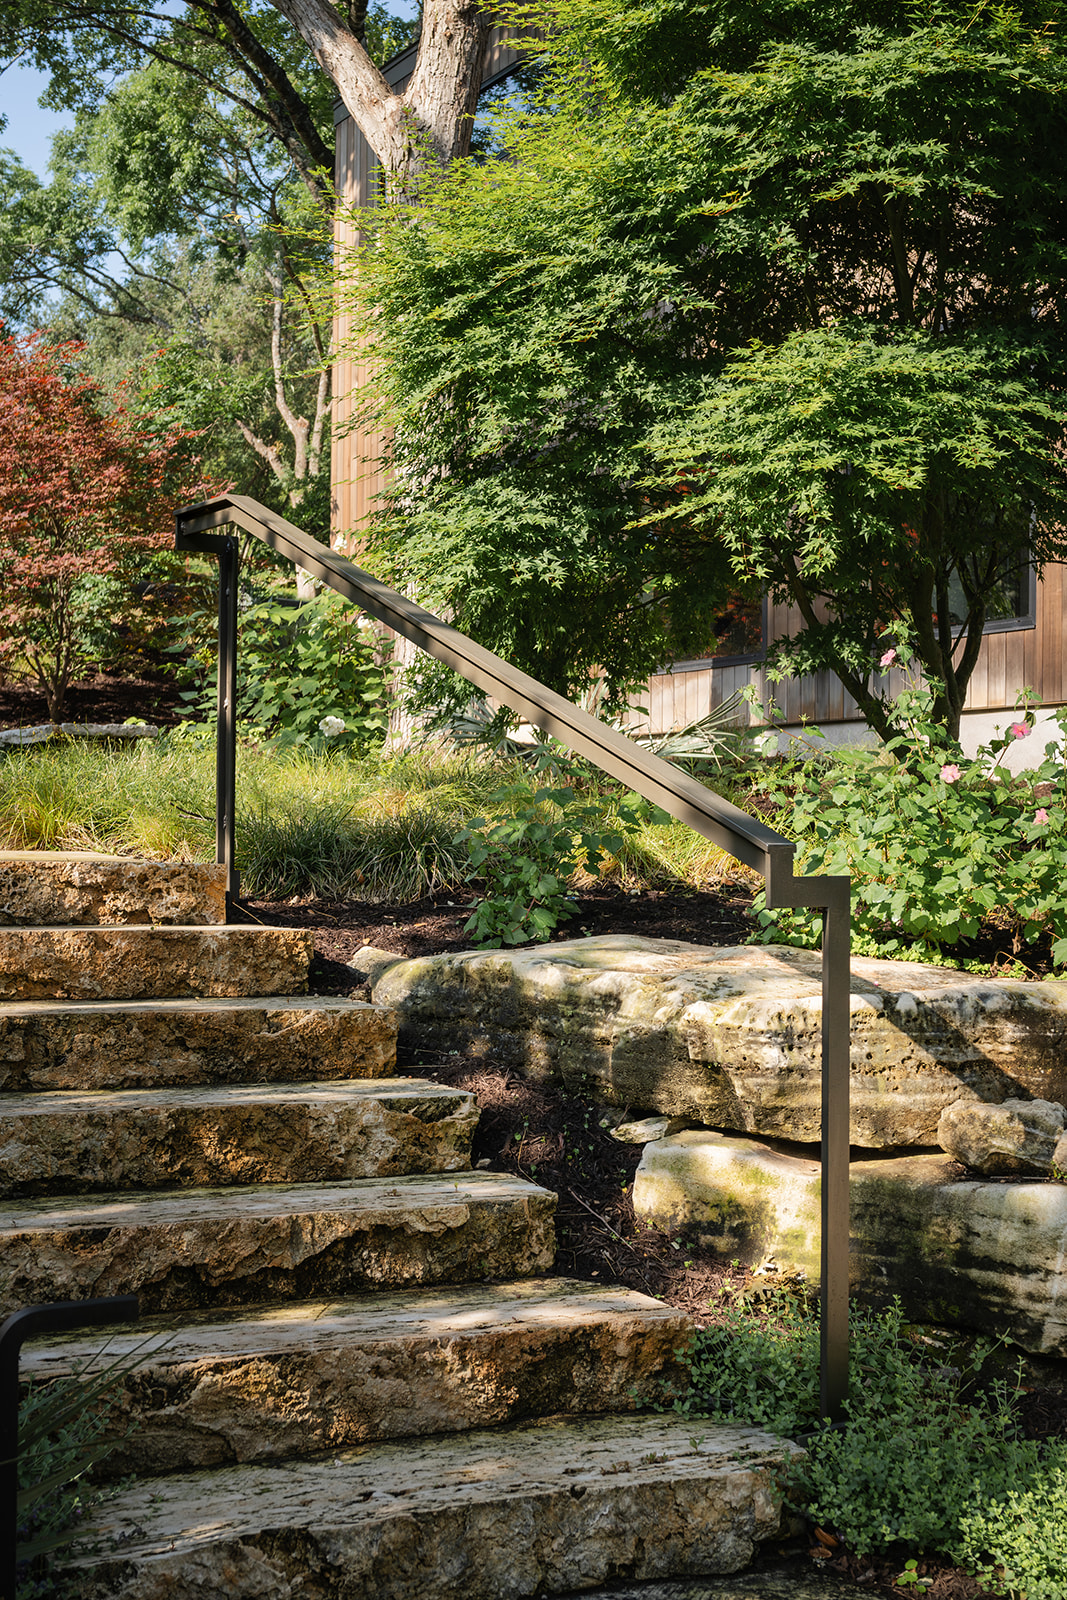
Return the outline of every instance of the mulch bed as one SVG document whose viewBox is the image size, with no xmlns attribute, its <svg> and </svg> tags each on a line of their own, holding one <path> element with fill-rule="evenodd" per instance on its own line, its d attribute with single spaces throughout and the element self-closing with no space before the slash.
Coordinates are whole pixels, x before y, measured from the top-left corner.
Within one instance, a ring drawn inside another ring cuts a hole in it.
<svg viewBox="0 0 1067 1600">
<path fill-rule="evenodd" d="M 135 718 L 160 726 L 172 726 L 179 720 L 180 688 L 171 675 L 147 667 L 142 676 L 120 677 L 99 673 L 92 679 L 73 684 L 67 691 L 62 721 L 74 723 L 122 723 Z M 49 721 L 46 699 L 32 686 L 0 683 L 0 729 L 39 726 Z"/>
</svg>

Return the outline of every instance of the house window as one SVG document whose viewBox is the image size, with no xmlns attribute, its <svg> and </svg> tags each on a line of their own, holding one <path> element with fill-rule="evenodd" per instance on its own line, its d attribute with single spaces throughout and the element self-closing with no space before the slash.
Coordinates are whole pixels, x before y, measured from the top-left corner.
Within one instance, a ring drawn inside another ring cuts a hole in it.
<svg viewBox="0 0 1067 1600">
<path fill-rule="evenodd" d="M 709 618 L 706 645 L 699 656 L 669 663 L 659 670 L 662 674 L 749 662 L 761 659 L 765 638 L 765 601 L 747 600 L 735 595 Z"/>
<path fill-rule="evenodd" d="M 1036 576 L 1031 562 L 1028 543 L 1021 543 L 1015 556 L 1006 561 L 995 593 L 989 605 L 984 633 L 1034 628 L 1036 624 Z M 953 573 L 949 586 L 950 619 L 955 627 L 962 627 L 967 615 L 967 604 L 958 575 Z"/>
</svg>

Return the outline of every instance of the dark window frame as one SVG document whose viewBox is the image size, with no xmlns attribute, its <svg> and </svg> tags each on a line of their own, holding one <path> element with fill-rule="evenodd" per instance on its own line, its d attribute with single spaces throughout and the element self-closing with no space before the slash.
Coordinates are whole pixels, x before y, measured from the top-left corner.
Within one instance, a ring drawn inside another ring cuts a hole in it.
<svg viewBox="0 0 1067 1600">
<path fill-rule="evenodd" d="M 769 616 L 769 599 L 765 594 L 761 603 L 761 644 L 758 650 L 725 656 L 715 656 L 678 660 L 656 669 L 650 676 L 664 676 L 687 671 L 709 670 L 713 668 L 757 664 L 766 659 Z"/>
<path fill-rule="evenodd" d="M 1026 563 L 1026 611 L 1016 616 L 987 620 L 983 628 L 983 637 L 988 634 L 1032 630 L 1036 628 L 1037 588 L 1038 577 L 1032 560 L 1028 559 Z M 956 631 L 961 631 L 962 624 Z"/>
</svg>

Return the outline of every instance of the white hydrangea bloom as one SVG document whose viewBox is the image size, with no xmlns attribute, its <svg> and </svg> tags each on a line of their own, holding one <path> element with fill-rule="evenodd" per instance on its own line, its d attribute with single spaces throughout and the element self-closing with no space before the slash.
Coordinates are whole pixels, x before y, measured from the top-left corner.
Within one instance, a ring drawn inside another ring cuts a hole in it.
<svg viewBox="0 0 1067 1600">
<path fill-rule="evenodd" d="M 318 723 L 319 731 L 327 738 L 333 738 L 345 731 L 346 724 L 343 719 L 335 716 L 327 716 Z"/>
</svg>

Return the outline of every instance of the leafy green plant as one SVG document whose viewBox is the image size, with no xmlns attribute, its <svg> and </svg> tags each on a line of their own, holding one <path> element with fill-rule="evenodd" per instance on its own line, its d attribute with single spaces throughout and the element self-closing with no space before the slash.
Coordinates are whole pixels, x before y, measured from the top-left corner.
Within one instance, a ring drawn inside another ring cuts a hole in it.
<svg viewBox="0 0 1067 1600">
<path fill-rule="evenodd" d="M 1062 1593 L 1064 1507 L 1067 1503 L 1067 1444 L 1043 1444 L 1019 1436 L 1012 1409 L 1016 1388 L 1000 1379 L 986 1384 L 982 1373 L 993 1347 L 940 1346 L 911 1335 L 898 1302 L 883 1312 L 853 1310 L 851 1343 L 852 1385 L 842 1428 L 821 1428 L 818 1413 L 818 1319 L 806 1299 L 779 1291 L 760 1302 L 726 1301 L 713 1324 L 697 1335 L 687 1356 L 691 1387 L 674 1402 L 681 1414 L 759 1425 L 784 1436 L 805 1435 L 806 1454 L 789 1469 L 789 1495 L 813 1521 L 835 1533 L 859 1558 L 903 1547 L 922 1553 L 938 1552 L 981 1572 L 985 1582 L 1008 1584 L 1031 1600 L 1049 1600 Z M 1029 1509 L 1028 1540 L 1019 1535 L 1019 1516 Z"/>
<path fill-rule="evenodd" d="M 481 944 L 493 947 L 547 939 L 560 922 L 571 918 L 578 909 L 568 886 L 572 874 L 622 850 L 624 836 L 654 809 L 632 794 L 605 796 L 581 787 L 588 782 L 588 772 L 580 763 L 547 750 L 537 760 L 534 782 L 522 778 L 501 788 L 490 799 L 499 812 L 495 820 L 477 817 L 455 837 L 467 847 L 472 877 L 485 881 L 486 891 L 464 928 Z M 549 778 L 548 783 L 536 783 L 541 775 Z"/>
<path fill-rule="evenodd" d="M 1029 1600 L 1062 1600 L 1067 1562 L 1067 1461 L 1061 1448 L 1025 1483 L 982 1498 L 976 1506 L 964 1515 L 953 1553 L 960 1562 L 973 1570 L 990 1590 Z"/>
<path fill-rule="evenodd" d="M 363 625 L 363 616 L 326 589 L 312 599 L 299 603 L 276 591 L 241 612 L 238 651 L 238 727 L 246 736 L 275 739 L 281 746 L 300 744 L 364 750 L 387 729 L 387 673 L 377 636 Z M 208 666 L 215 660 L 212 645 L 196 655 L 202 682 L 185 693 L 190 715 L 210 722 L 215 716 L 215 691 Z"/>
<path fill-rule="evenodd" d="M 29 1383 L 19 1409 L 17 1528 L 16 1556 L 18 1567 L 17 1600 L 37 1600 L 57 1593 L 54 1563 L 58 1553 L 78 1536 L 81 1521 L 89 1508 L 114 1492 L 117 1486 L 89 1481 L 91 1470 L 113 1450 L 121 1435 L 115 1429 L 115 1414 L 122 1380 L 162 1347 L 154 1337 L 92 1370 L 58 1378 L 45 1384 Z"/>
<path fill-rule="evenodd" d="M 853 921 L 856 948 L 891 956 L 909 952 L 916 960 L 976 937 L 987 920 L 1011 933 L 1015 954 L 1049 934 L 1055 964 L 1067 962 L 1067 812 L 1067 713 L 1058 712 L 1059 736 L 1046 745 L 1044 761 L 1021 776 L 1004 769 L 1004 753 L 1014 741 L 1032 736 L 1033 713 L 1021 709 L 1008 732 L 981 749 L 973 761 L 939 740 L 940 730 L 930 717 L 933 690 L 919 684 L 898 697 L 893 709 L 895 734 L 877 754 L 857 750 L 780 766 L 765 780 L 765 791 L 779 808 L 775 823 L 798 841 L 798 868 L 807 874 L 849 873 L 853 880 Z M 805 911 L 769 912 L 757 895 L 758 941 L 816 946 L 820 936 L 817 916 Z"/>
</svg>

